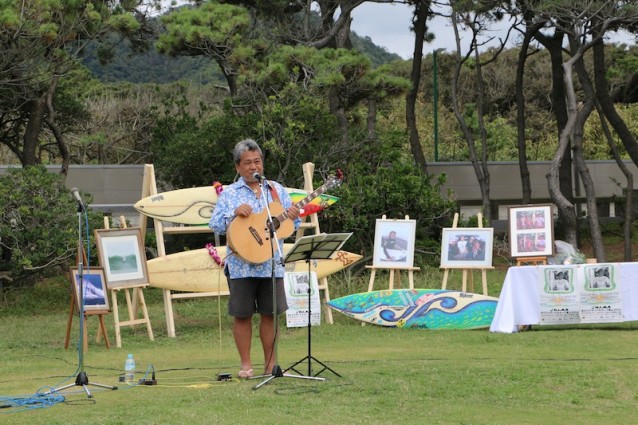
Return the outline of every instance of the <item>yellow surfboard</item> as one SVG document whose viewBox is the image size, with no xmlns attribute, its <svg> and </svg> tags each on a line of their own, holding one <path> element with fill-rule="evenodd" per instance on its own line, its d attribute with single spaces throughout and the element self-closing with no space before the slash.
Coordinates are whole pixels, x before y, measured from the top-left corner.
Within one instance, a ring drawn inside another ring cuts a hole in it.
<svg viewBox="0 0 638 425">
<path fill-rule="evenodd" d="M 152 259 L 147 262 L 150 286 L 169 290 L 189 292 L 219 292 L 223 294 L 228 294 L 227 282 L 222 269 L 213 259 L 206 248 L 202 248 L 168 255 Z M 311 260 L 310 265 L 310 271 L 316 273 L 318 279 L 342 270 L 360 260 L 363 256 L 345 251 L 337 251 L 332 259 L 320 260 Z M 308 264 L 304 260 L 286 264 L 286 272 L 308 272 Z M 226 246 L 215 248 L 222 259 L 226 256 Z M 293 244 L 284 244 L 284 255 L 292 248 Z"/>
</svg>

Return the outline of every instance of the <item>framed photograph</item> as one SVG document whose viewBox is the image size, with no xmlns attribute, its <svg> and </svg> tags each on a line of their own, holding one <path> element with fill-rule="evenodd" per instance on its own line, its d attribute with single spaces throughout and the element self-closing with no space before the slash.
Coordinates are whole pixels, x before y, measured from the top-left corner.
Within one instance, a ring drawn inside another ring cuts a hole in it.
<svg viewBox="0 0 638 425">
<path fill-rule="evenodd" d="M 145 252 L 140 228 L 127 228 L 125 229 L 98 229 L 94 231 L 98 253 L 99 262 L 104 271 L 107 287 L 111 289 L 137 286 L 148 283 L 148 275 Z"/>
<path fill-rule="evenodd" d="M 78 268 L 70 268 L 71 281 L 74 291 L 77 309 L 80 311 L 82 302 L 84 305 L 84 311 L 109 310 L 109 306 L 108 297 L 106 293 L 106 281 L 102 268 L 92 268 L 83 270 L 81 280 Z"/>
<path fill-rule="evenodd" d="M 443 228 L 441 251 L 441 268 L 459 268 L 463 269 L 470 268 L 492 268 L 493 237 L 493 228 Z"/>
<path fill-rule="evenodd" d="M 375 236 L 373 260 L 373 266 L 384 268 L 408 268 L 413 266 L 416 220 L 399 220 L 377 219 L 375 229 Z"/>
<path fill-rule="evenodd" d="M 554 252 L 552 204 L 537 204 L 539 205 L 508 206 L 508 222 L 510 249 L 510 255 L 515 258 L 552 256 Z"/>
</svg>

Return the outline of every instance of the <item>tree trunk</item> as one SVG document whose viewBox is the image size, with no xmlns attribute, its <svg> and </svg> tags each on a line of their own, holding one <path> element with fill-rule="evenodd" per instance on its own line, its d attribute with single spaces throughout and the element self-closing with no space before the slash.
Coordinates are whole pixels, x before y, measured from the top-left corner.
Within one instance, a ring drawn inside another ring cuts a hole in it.
<svg viewBox="0 0 638 425">
<path fill-rule="evenodd" d="M 539 31 L 535 33 L 535 38 L 546 48 L 550 55 L 552 71 L 552 89 L 551 96 L 554 114 L 556 118 L 557 134 L 560 142 L 569 118 L 568 117 L 566 102 L 566 92 L 563 63 L 563 48 L 564 32 L 557 28 L 552 36 L 548 37 L 544 35 Z M 571 151 L 569 149 L 569 137 L 561 157 L 560 163 L 556 164 L 557 170 L 556 180 L 557 187 L 554 189 L 559 189 L 562 195 L 573 208 L 573 191 Z M 562 227 L 565 232 L 565 239 L 574 238 L 577 233 L 577 221 L 570 216 L 576 212 L 574 211 L 568 213 L 566 209 L 559 206 L 558 217 L 558 221 L 564 225 Z M 568 225 L 574 225 L 574 228 L 568 229 Z M 566 212 L 569 216 L 563 216 Z"/>
<path fill-rule="evenodd" d="M 627 185 L 624 190 L 625 196 L 624 216 L 623 227 L 624 251 L 624 261 L 628 262 L 632 261 L 632 242 L 633 208 L 633 175 L 622 159 L 619 151 L 608 125 L 601 107 L 598 102 L 596 106 L 600 119 L 602 128 L 611 151 L 613 157 L 626 179 Z"/>
<path fill-rule="evenodd" d="M 24 143 L 21 157 L 20 159 L 23 166 L 24 167 L 35 165 L 40 162 L 37 153 L 37 148 L 39 144 L 39 137 L 41 133 L 44 120 L 44 116 L 46 109 L 46 92 L 37 98 L 31 101 L 29 113 L 29 118 L 23 139 Z"/>
<path fill-rule="evenodd" d="M 576 110 L 577 120 L 572 135 L 572 142 L 574 146 L 574 160 L 585 190 L 587 206 L 587 219 L 589 224 L 590 234 L 593 250 L 596 257 L 599 262 L 605 262 L 605 251 L 599 217 L 598 213 L 597 200 L 591 175 L 585 161 L 583 151 L 584 129 L 586 122 L 594 107 L 595 101 L 595 93 L 591 79 L 586 70 L 582 54 L 576 54 L 577 59 L 574 64 L 576 70 L 581 84 L 585 93 L 585 101 L 580 109 Z M 575 52 L 578 46 L 575 40 L 571 40 Z M 568 108 L 575 111 L 576 105 L 575 103 Z M 570 101 L 575 101 L 575 96 L 569 96 Z M 573 90 L 571 85 L 567 90 Z"/>
<path fill-rule="evenodd" d="M 481 60 L 478 45 L 474 45 L 475 61 L 475 66 L 477 89 L 477 113 L 482 151 L 481 156 L 480 165 L 482 177 L 479 181 L 481 183 L 482 203 L 483 214 L 489 224 L 491 222 L 490 177 L 487 161 L 488 148 L 487 145 L 487 132 L 485 126 L 484 113 L 485 95 L 485 91 Z M 478 156 L 475 152 L 471 154 L 474 159 L 475 156 L 478 163 Z M 469 149 L 473 150 L 473 146 Z"/>
<path fill-rule="evenodd" d="M 605 52 L 604 42 L 602 40 L 594 44 L 593 48 L 594 60 L 594 74 L 596 90 L 596 96 L 599 103 L 605 116 L 620 138 L 627 152 L 634 163 L 638 166 L 638 142 L 616 110 L 610 95 L 606 77 Z"/>
<path fill-rule="evenodd" d="M 451 86 L 451 101 L 454 115 L 461 129 L 467 143 L 470 157 L 480 189 L 483 209 L 483 214 L 488 222 L 491 223 L 491 210 L 489 188 L 489 176 L 484 176 L 484 169 L 480 166 L 476 152 L 474 138 L 460 110 L 458 103 L 458 99 L 459 79 L 462 65 L 464 61 L 461 53 L 460 36 L 458 29 L 457 13 L 453 10 L 451 17 L 456 43 L 456 63 L 454 68 Z M 476 44 L 471 47 L 476 49 Z"/>
<path fill-rule="evenodd" d="M 427 173 L 427 164 L 420 141 L 416 121 L 415 109 L 416 99 L 419 91 L 421 72 L 424 40 L 427 30 L 427 19 L 429 15 L 429 9 L 430 1 L 421 1 L 416 3 L 413 18 L 413 29 L 415 33 L 415 42 L 412 65 L 411 76 L 412 86 L 406 96 L 406 123 L 408 128 L 409 136 L 410 149 L 417 166 L 423 173 Z"/>
<path fill-rule="evenodd" d="M 60 173 L 66 177 L 68 174 L 70 163 L 70 153 L 65 141 L 63 133 L 55 121 L 55 110 L 53 104 L 53 97 L 57 89 L 58 77 L 54 76 L 51 84 L 47 92 L 46 102 L 47 108 L 46 121 L 47 125 L 52 132 L 56 141 L 62 160 L 62 164 Z"/>
<path fill-rule="evenodd" d="M 548 180 L 548 187 L 551 199 L 556 205 L 562 218 L 561 223 L 565 232 L 564 237 L 565 241 L 576 247 L 578 246 L 577 229 L 577 218 L 574 205 L 563 193 L 559 180 L 560 167 L 567 150 L 570 144 L 570 140 L 575 127 L 577 119 L 575 94 L 573 91 L 572 59 L 563 65 L 564 79 L 564 86 L 568 95 L 573 99 L 567 103 L 567 107 L 574 106 L 568 115 L 568 120 L 560 136 L 558 148 L 551 162 L 549 171 L 547 176 Z"/>
<path fill-rule="evenodd" d="M 605 49 L 604 41 L 600 40 L 593 45 L 594 76 L 596 95 L 599 107 L 599 112 L 601 123 L 613 156 L 627 180 L 627 186 L 625 190 L 625 206 L 623 230 L 624 240 L 624 258 L 626 262 L 632 260 L 632 247 L 633 207 L 633 176 L 622 160 L 605 119 L 610 123 L 620 138 L 633 163 L 638 165 L 638 143 L 633 135 L 617 112 L 610 95 L 606 77 Z"/>
<path fill-rule="evenodd" d="M 525 119 L 526 110 L 524 90 L 524 77 L 525 65 L 531 40 L 534 34 L 538 31 L 538 27 L 528 23 L 519 53 L 516 74 L 516 82 L 515 86 L 516 94 L 517 116 L 516 118 L 517 126 L 517 136 L 518 158 L 522 188 L 522 204 L 530 204 L 532 194 L 529 168 L 527 164 L 526 143 L 526 139 L 525 135 L 526 129 L 526 117 Z"/>
</svg>

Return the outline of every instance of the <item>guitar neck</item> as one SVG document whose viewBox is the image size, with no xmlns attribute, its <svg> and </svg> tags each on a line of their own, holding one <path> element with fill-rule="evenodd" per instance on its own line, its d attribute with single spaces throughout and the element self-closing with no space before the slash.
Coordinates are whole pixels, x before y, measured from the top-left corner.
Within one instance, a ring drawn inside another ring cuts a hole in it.
<svg viewBox="0 0 638 425">
<path fill-rule="evenodd" d="M 294 204 L 297 208 L 301 209 L 308 204 L 318 196 L 322 195 L 324 193 L 328 190 L 328 186 L 324 184 L 295 204 Z M 276 217 L 280 222 L 288 218 L 287 210 L 283 212 L 283 213 Z"/>
</svg>

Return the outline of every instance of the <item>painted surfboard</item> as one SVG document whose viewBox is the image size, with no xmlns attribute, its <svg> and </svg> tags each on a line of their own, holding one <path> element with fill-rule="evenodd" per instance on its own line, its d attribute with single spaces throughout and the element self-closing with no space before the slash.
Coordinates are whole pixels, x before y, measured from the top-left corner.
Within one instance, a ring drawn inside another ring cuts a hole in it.
<svg viewBox="0 0 638 425">
<path fill-rule="evenodd" d="M 149 217 L 160 220 L 189 225 L 207 225 L 218 198 L 215 187 L 211 186 L 173 190 L 146 197 L 134 204 L 134 208 L 139 212 Z M 339 198 L 327 194 L 323 194 L 312 200 L 303 210 L 302 217 L 319 211 L 337 202 Z M 307 192 L 300 189 L 286 188 L 295 204 L 306 196 Z"/>
<path fill-rule="evenodd" d="M 353 294 L 329 301 L 328 305 L 335 310 L 355 319 L 380 326 L 392 327 L 438 329 L 468 329 L 489 328 L 493 319 L 498 299 L 494 297 L 479 294 L 437 289 L 395 289 Z"/>
<path fill-rule="evenodd" d="M 193 250 L 176 253 L 152 259 L 147 262 L 149 285 L 153 287 L 188 292 L 215 292 L 228 293 L 227 283 L 222 269 L 213 259 L 206 248 Z M 345 251 L 338 251 L 332 259 L 310 261 L 310 271 L 316 273 L 319 279 L 330 275 L 346 268 L 360 260 L 363 256 Z M 290 272 L 308 272 L 308 264 L 304 260 L 286 264 L 286 270 Z M 217 252 L 222 259 L 226 256 L 226 246 L 216 248 Z M 284 253 L 288 252 L 294 244 L 284 244 Z"/>
</svg>

